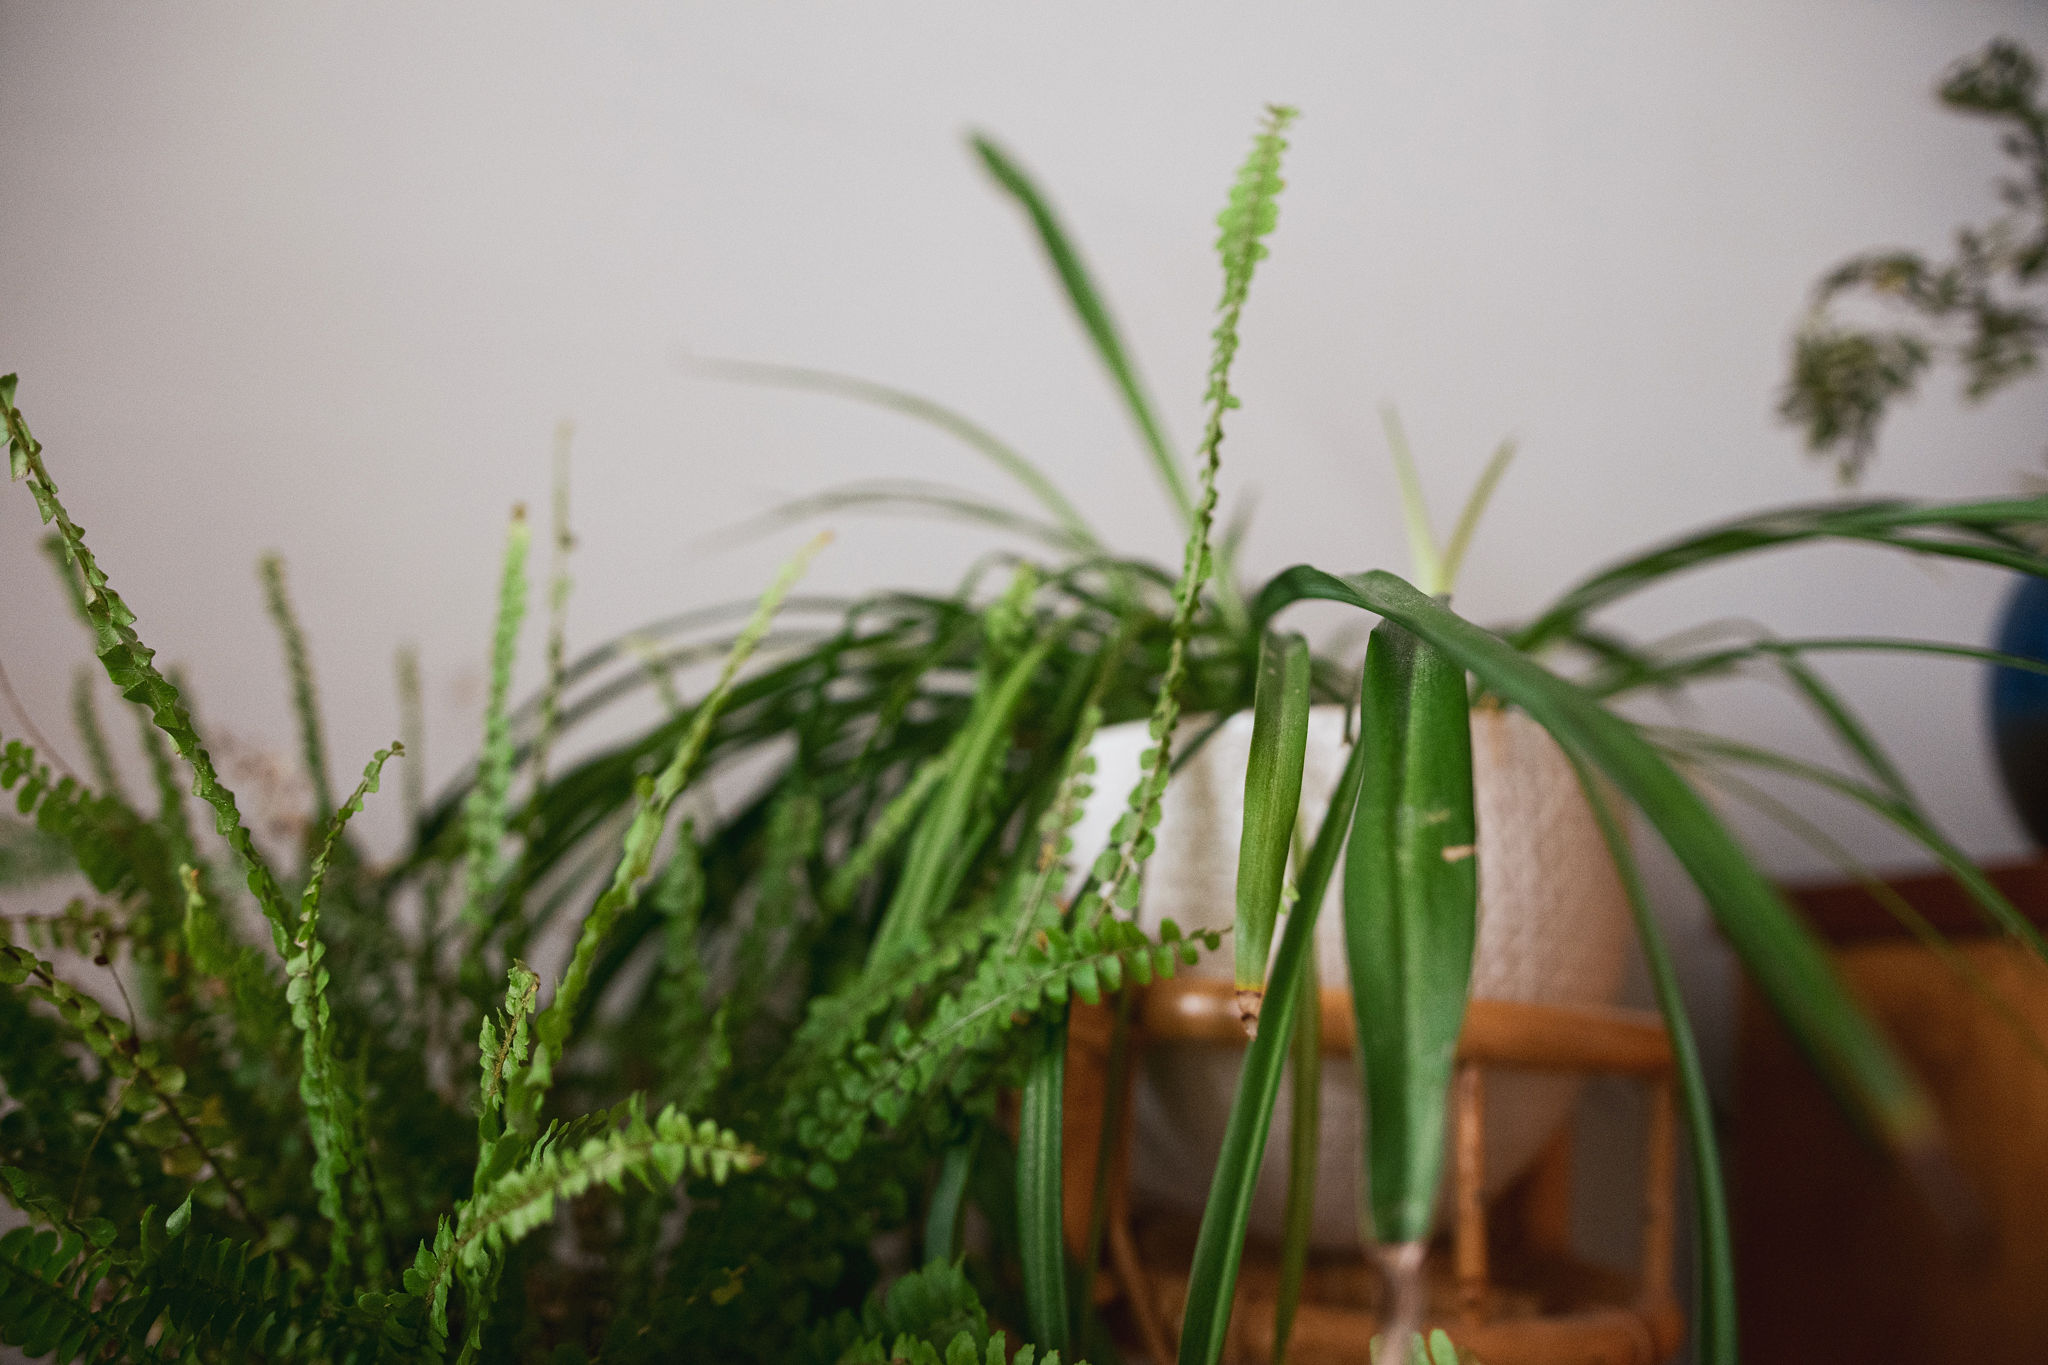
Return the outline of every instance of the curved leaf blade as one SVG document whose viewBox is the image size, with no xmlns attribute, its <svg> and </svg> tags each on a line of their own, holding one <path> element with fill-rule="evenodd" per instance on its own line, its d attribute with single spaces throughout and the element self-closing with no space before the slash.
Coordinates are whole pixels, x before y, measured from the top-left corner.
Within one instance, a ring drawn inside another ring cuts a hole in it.
<svg viewBox="0 0 2048 1365">
<path fill-rule="evenodd" d="M 1383 622 L 1371 635 L 1365 663 L 1359 744 L 1367 751 L 1366 766 L 1346 859 L 1344 898 L 1346 939 L 1367 1121 L 1366 1161 L 1373 1236 L 1383 1244 L 1418 1243 L 1429 1237 L 1442 1171 L 1451 1075 L 1469 987 L 1477 924 L 1477 868 L 1470 732 L 1464 669 L 1396 623 Z"/>
<path fill-rule="evenodd" d="M 1299 807 L 1305 762 L 1310 702 L 1310 651 L 1305 638 L 1292 633 L 1265 637 L 1255 689 L 1254 720 L 1244 784 L 1244 811 L 1236 884 L 1235 956 L 1237 1005 L 1248 1035 L 1256 1033 L 1265 988 L 1268 959 Z"/>
<path fill-rule="evenodd" d="M 1630 722 L 1608 711 L 1584 689 L 1550 672 L 1499 637 L 1464 620 L 1393 575 L 1378 570 L 1348 580 L 1305 565 L 1276 576 L 1257 603 L 1256 619 L 1267 620 L 1291 602 L 1314 599 L 1342 602 L 1394 619 L 1472 673 L 1482 685 L 1516 705 L 1603 771 L 1651 821 L 1703 893 L 1719 925 L 1786 1026 L 1855 1114 L 1901 1154 L 1929 1154 L 1939 1143 L 1936 1113 L 1924 1092 L 1850 996 L 1823 950 L 1700 797 Z"/>
</svg>

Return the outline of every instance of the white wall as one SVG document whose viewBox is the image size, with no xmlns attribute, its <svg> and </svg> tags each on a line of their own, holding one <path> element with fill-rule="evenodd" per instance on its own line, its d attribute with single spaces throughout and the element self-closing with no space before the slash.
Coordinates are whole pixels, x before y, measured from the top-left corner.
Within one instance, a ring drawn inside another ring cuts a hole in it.
<svg viewBox="0 0 2048 1365">
<path fill-rule="evenodd" d="M 1376 408 L 1398 400 L 1442 508 L 1507 431 L 1524 447 L 1468 570 L 1461 603 L 1484 619 L 1523 613 L 1593 562 L 1706 519 L 1832 490 L 1771 413 L 1789 331 L 1818 272 L 1857 248 L 1894 242 L 1940 250 L 1954 221 L 1988 212 L 1998 159 L 1985 129 L 1938 111 L 1929 91 L 1944 65 L 1998 33 L 2048 40 L 2038 6 L 1890 4 L 1050 5 L 124 5 L 0 3 L 0 353 L 68 498 L 161 654 L 188 666 L 209 721 L 250 743 L 289 744 L 281 670 L 251 568 L 262 548 L 285 549 L 320 671 L 338 773 L 393 734 L 392 648 L 421 640 L 433 695 L 431 767 L 448 774 L 474 734 L 497 540 L 508 503 L 544 500 L 552 425 L 577 419 L 575 640 L 589 642 L 678 606 L 751 593 L 794 538 L 710 554 L 692 541 L 782 497 L 851 476 L 938 476 L 1001 492 L 1000 479 L 924 429 L 829 400 L 709 386 L 679 371 L 682 349 L 849 369 L 944 398 L 1030 450 L 1121 545 L 1172 559 L 1176 538 L 1127 429 L 1014 212 L 963 153 L 964 129 L 998 132 L 1051 186 L 1110 293 L 1184 444 L 1194 431 L 1215 281 L 1211 220 L 1264 100 L 1302 107 L 1279 233 L 1246 317 L 1241 412 L 1225 449 L 1228 494 L 1262 497 L 1249 568 L 1403 563 Z M 1643 633 L 1735 613 L 1788 630 L 1984 636 L 2000 586 L 1992 576 L 1831 549 L 1783 555 L 1669 586 L 1618 616 Z M 1831 664 L 1966 847 L 1990 857 L 2022 846 L 1991 782 L 1975 678 L 1952 664 Z M 1947 378 L 1891 427 L 1872 487 L 1927 496 L 2002 493 L 2040 469 L 2044 386 L 1960 411 Z M 63 733 L 69 673 L 86 652 L 38 555 L 30 500 L 0 496 L 0 657 L 45 732 Z M 849 522 L 816 581 L 949 583 L 983 542 L 971 532 Z M 1706 720 L 1822 755 L 1766 692 L 1735 687 L 1704 703 Z M 1697 911 L 1675 893 L 1670 906 L 1709 1007 L 1720 982 Z M 1883 861 L 1899 850 L 1847 812 L 1820 812 L 1845 843 Z M 1796 845 L 1763 831 L 1758 844 L 1778 871 L 1817 870 Z"/>
</svg>

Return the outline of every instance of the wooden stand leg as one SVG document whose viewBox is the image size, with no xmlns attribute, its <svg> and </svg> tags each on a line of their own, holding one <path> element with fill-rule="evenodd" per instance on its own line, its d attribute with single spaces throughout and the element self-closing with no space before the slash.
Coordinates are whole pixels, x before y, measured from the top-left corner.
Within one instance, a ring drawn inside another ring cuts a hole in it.
<svg viewBox="0 0 2048 1365">
<path fill-rule="evenodd" d="M 1134 1318 L 1145 1350 L 1160 1365 L 1169 1365 L 1179 1353 L 1177 1335 L 1171 1333 L 1160 1312 L 1150 1279 L 1138 1255 L 1130 1226 L 1127 1200 L 1121 1194 L 1113 1199 L 1107 1235 L 1110 1264 Z"/>
<path fill-rule="evenodd" d="M 1647 1157 L 1645 1165 L 1645 1216 L 1641 1257 L 1642 1293 L 1645 1303 L 1661 1302 L 1672 1297 L 1675 1223 L 1676 1141 L 1673 1088 L 1668 1078 L 1651 1086 Z"/>
<path fill-rule="evenodd" d="M 1456 1220 L 1454 1235 L 1454 1258 L 1461 1320 L 1470 1326 L 1483 1322 L 1488 1289 L 1487 1236 L 1484 1203 L 1484 1076 L 1478 1064 L 1460 1064 L 1456 1074 L 1455 1184 Z"/>
</svg>

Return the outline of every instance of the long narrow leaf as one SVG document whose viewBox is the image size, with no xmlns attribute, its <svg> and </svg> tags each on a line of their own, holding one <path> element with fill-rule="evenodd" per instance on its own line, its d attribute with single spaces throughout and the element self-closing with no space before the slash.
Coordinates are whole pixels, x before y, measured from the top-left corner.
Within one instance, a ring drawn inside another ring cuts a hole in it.
<svg viewBox="0 0 2048 1365">
<path fill-rule="evenodd" d="M 960 1238 L 969 1180 L 983 1129 L 977 1127 L 968 1139 L 947 1149 L 931 1196 L 926 1219 L 923 1249 L 926 1264 L 950 1262 L 960 1255 Z"/>
<path fill-rule="evenodd" d="M 1964 853 L 1910 805 L 1893 796 L 1823 766 L 1712 735 L 1672 728 L 1655 731 L 1652 735 L 1673 752 L 1688 759 L 1708 756 L 1769 770 L 1834 792 L 1877 814 L 1933 854 L 1979 906 L 1991 923 L 2027 946 L 2038 957 L 2048 962 L 2048 943 L 2037 928 Z"/>
<path fill-rule="evenodd" d="M 1722 1174 L 1711 1099 L 1671 955 L 1644 888 L 1630 844 L 1605 794 L 1580 757 L 1566 748 L 1626 891 L 1658 1002 L 1670 1038 L 1691 1145 L 1696 1213 L 1695 1233 L 1698 1286 L 1693 1325 L 1694 1359 L 1701 1365 L 1732 1365 L 1737 1358 L 1736 1303 L 1733 1256 L 1725 1183 Z"/>
<path fill-rule="evenodd" d="M 508 1087 L 508 1127 L 529 1140 L 537 1130 L 540 1108 L 552 1083 L 554 1063 L 560 1058 L 591 982 L 597 952 L 619 917 L 634 902 L 649 871 L 669 809 L 694 775 L 713 723 L 730 694 L 739 671 L 768 630 L 781 601 L 829 537 L 820 536 L 801 549 L 778 573 L 731 651 L 712 690 L 699 705 L 690 726 L 660 774 L 637 783 L 637 797 L 613 878 L 586 917 L 553 998 L 534 1020 L 531 1059 Z"/>
<path fill-rule="evenodd" d="M 1354 744 L 1300 877 L 1300 898 L 1290 914 L 1273 959 L 1263 1027 L 1246 1050 L 1204 1210 L 1189 1275 L 1177 1365 L 1216 1365 L 1224 1349 L 1249 1217 L 1297 1008 L 1318 1008 L 1312 998 L 1304 1005 L 1308 982 L 1304 966 L 1311 953 L 1315 923 L 1352 823 L 1368 755 L 1363 745 Z"/>
<path fill-rule="evenodd" d="M 1366 1124 L 1365 1168 L 1371 1229 L 1389 1285 L 1391 1303 L 1384 1336 L 1399 1360 L 1422 1323 L 1421 1253 L 1430 1233 L 1442 1173 L 1456 1042 L 1465 1014 L 1477 931 L 1477 837 L 1465 671 L 1436 648 L 1389 619 L 1374 629 L 1365 660 L 1359 744 L 1368 758 L 1346 858 L 1345 926 Z"/>
<path fill-rule="evenodd" d="M 1887 637 L 1766 638 L 1765 639 L 1660 661 L 1645 658 L 1621 683 L 1597 688 L 1601 696 L 1617 696 L 1641 687 L 1664 687 L 1732 671 L 1758 659 L 1832 652 L 1870 652 L 1933 655 L 1980 662 L 2048 676 L 2048 662 L 1986 648 L 1941 641 Z"/>
<path fill-rule="evenodd" d="M 1446 591 L 1443 556 L 1436 540 L 1419 476 L 1406 435 L 1395 408 L 1389 405 L 1382 409 L 1383 426 L 1395 469 L 1415 581 L 1432 594 Z"/>
<path fill-rule="evenodd" d="M 1027 1074 L 1021 1097 L 1017 1163 L 1019 1239 L 1028 1323 L 1033 1341 L 1042 1348 L 1067 1351 L 1070 1321 L 1062 1230 L 1062 1128 L 1066 1033 L 1063 1010 L 1045 1029 L 1045 1042 Z"/>
<path fill-rule="evenodd" d="M 1957 504 L 1922 504 L 1891 500 L 1832 503 L 1776 510 L 1727 522 L 1674 540 L 1593 573 L 1564 592 L 1542 615 L 1513 635 L 1514 644 L 1528 651 L 1567 635 L 1593 611 L 1675 573 L 1729 557 L 1812 540 L 1833 539 L 1862 541 L 1926 554 L 1981 562 L 2048 577 L 2048 556 L 2016 545 L 2010 532 L 2048 522 L 2048 495 Z"/>
<path fill-rule="evenodd" d="M 2041 1065 L 2048 1069 L 2048 1043 L 1976 966 L 1901 893 L 1848 851 L 1843 845 L 1785 801 L 1721 766 L 1703 779 L 1713 789 L 1729 795 L 1768 816 L 1830 862 L 1845 881 L 1854 881 L 1908 933 L 1941 961 L 1977 999 L 2000 1018 Z"/>
<path fill-rule="evenodd" d="M 708 548 L 742 543 L 805 521 L 844 512 L 929 516 L 975 523 L 1032 540 L 1065 555 L 1094 553 L 1098 544 L 1064 526 L 1042 522 L 948 485 L 906 480 L 873 480 L 846 484 L 790 500 L 706 536 L 698 545 Z"/>
<path fill-rule="evenodd" d="M 1184 521 L 1193 521 L 1194 505 L 1185 476 L 1102 295 L 1047 198 L 1018 163 L 987 136 L 975 135 L 970 142 L 989 173 L 1026 211 L 1071 304 L 1115 382 L 1173 504 Z"/>
<path fill-rule="evenodd" d="M 1472 673 L 1484 687 L 1526 710 L 1540 724 L 1604 771 L 1656 827 L 1704 895 L 1727 937 L 1790 1032 L 1848 1103 L 1895 1149 L 1908 1154 L 1931 1152 L 1939 1140 L 1935 1113 L 1924 1092 L 1853 1001 L 1825 953 L 1704 802 L 1631 723 L 1605 709 L 1588 693 L 1544 668 L 1492 633 L 1472 625 L 1391 574 L 1372 572 L 1347 580 L 1303 565 L 1280 574 L 1262 595 L 1256 616 L 1263 621 L 1296 600 L 1317 599 L 1345 602 L 1398 621 Z"/>
<path fill-rule="evenodd" d="M 1070 542 L 1089 551 L 1100 551 L 1103 546 L 1083 516 L 1050 479 L 1027 457 L 969 418 L 919 394 L 862 378 L 819 369 L 729 359 L 694 357 L 688 362 L 693 369 L 710 376 L 741 382 L 838 395 L 904 414 L 947 432 L 983 455 L 1028 491 L 1051 514 Z"/>
<path fill-rule="evenodd" d="M 1314 1219 L 1320 1146 L 1322 1061 L 1321 1048 L 1320 971 L 1314 939 L 1302 961 L 1304 1007 L 1296 1008 L 1287 1064 L 1292 1084 L 1287 1175 L 1275 1308 L 1273 1365 L 1284 1365 L 1294 1318 L 1300 1301 Z"/>
<path fill-rule="evenodd" d="M 940 787 L 919 823 L 906 854 L 904 872 L 878 930 L 870 955 L 879 964 L 912 944 L 940 910 L 967 863 L 966 833 L 994 766 L 1002 761 L 1010 731 L 1028 688 L 1059 638 L 1049 635 L 1032 646 L 994 686 L 971 727 L 960 732 L 953 758 L 948 760 Z"/>
<path fill-rule="evenodd" d="M 1909 783 L 1865 724 L 1836 689 L 1795 654 L 1780 656 L 1780 667 L 1794 689 L 1842 744 L 1885 790 L 1904 805 L 1918 808 Z"/>
<path fill-rule="evenodd" d="M 1266 984 L 1267 963 L 1300 803 L 1310 706 L 1310 650 L 1300 635 L 1268 636 L 1262 644 L 1244 789 L 1244 815 L 1237 868 L 1235 937 L 1237 1005 L 1248 1034 L 1255 1033 Z"/>
<path fill-rule="evenodd" d="M 1443 591 L 1448 594 L 1454 590 L 1459 570 L 1494 491 L 1515 454 L 1515 442 L 1508 438 L 1498 447 L 1472 488 L 1443 550 L 1442 563 Z"/>
</svg>

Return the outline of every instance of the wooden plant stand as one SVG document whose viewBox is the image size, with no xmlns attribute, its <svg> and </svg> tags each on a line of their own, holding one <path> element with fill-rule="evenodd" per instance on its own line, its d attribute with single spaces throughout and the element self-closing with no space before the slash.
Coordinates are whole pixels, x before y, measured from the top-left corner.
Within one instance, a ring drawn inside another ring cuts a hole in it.
<svg viewBox="0 0 2048 1365">
<path fill-rule="evenodd" d="M 1672 1288 L 1676 1146 L 1672 1058 L 1667 1036 L 1655 1014 L 1615 1009 L 1575 1009 L 1480 999 L 1471 1003 L 1458 1051 L 1452 1228 L 1431 1254 L 1432 1321 L 1487 1365 L 1654 1365 L 1671 1357 L 1683 1334 L 1683 1318 Z M 1487 1069 L 1495 1066 L 1634 1077 L 1650 1089 L 1644 1221 L 1638 1274 L 1629 1275 L 1580 1261 L 1570 1248 L 1570 1131 L 1560 1132 L 1529 1172 L 1490 1205 L 1484 1200 L 1483 1123 Z M 1097 1301 L 1133 1348 L 1161 1365 L 1175 1357 L 1196 1228 L 1184 1220 L 1134 1213 L 1129 1202 L 1130 1092 L 1142 1048 L 1161 1043 L 1244 1047 L 1232 991 L 1227 982 L 1182 978 L 1142 988 L 1132 1003 L 1120 1122 L 1106 1186 L 1105 1262 L 1095 1280 Z M 1064 1220 L 1069 1251 L 1085 1259 L 1114 1033 L 1113 1011 L 1076 1005 L 1072 1013 L 1065 1095 Z M 1377 1324 L 1377 1278 L 1361 1254 L 1311 1256 L 1287 1354 L 1290 1365 L 1364 1365 Z M 1278 1250 L 1253 1239 L 1246 1250 L 1233 1310 L 1227 1359 L 1264 1365 L 1272 1358 Z M 1348 992 L 1325 988 L 1319 1001 L 1325 1052 L 1349 1055 L 1354 1025 Z"/>
<path fill-rule="evenodd" d="M 1918 1180 L 1853 1128 L 1751 984 L 1745 986 L 1736 1060 L 1732 1194 L 1743 1360 L 1755 1365 L 1832 1360 L 1912 1360 L 1918 1365 L 2048 1359 L 2048 1067 L 2032 1041 L 2048 1036 L 2048 969 L 2027 945 L 1989 931 L 1983 913 L 1953 879 L 1940 873 L 1889 877 L 1888 889 L 1952 942 L 1952 960 L 1916 941 L 1863 884 L 1791 886 L 1787 892 L 1826 943 L 1848 986 L 1925 1086 L 1940 1114 L 1951 1159 L 1978 1226 L 1939 1217 Z M 1993 882 L 2038 927 L 2048 930 L 2048 859 L 1985 869 Z"/>
</svg>

